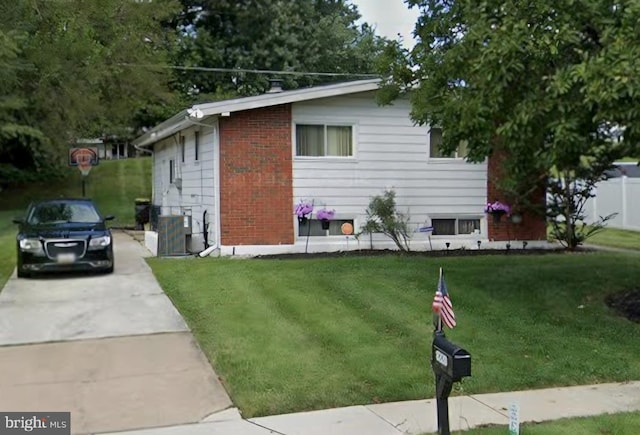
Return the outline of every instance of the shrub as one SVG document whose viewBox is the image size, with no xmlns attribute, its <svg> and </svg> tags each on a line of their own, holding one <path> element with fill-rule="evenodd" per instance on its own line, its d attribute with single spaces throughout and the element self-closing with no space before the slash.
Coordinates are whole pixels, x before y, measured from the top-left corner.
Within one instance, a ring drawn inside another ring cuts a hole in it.
<svg viewBox="0 0 640 435">
<path fill-rule="evenodd" d="M 400 212 L 396 210 L 395 194 L 394 190 L 386 190 L 383 195 L 374 196 L 370 201 L 367 211 L 367 220 L 365 224 L 362 228 L 362 233 L 382 233 L 391 238 L 400 250 L 406 252 L 410 251 L 409 240 L 410 242 L 409 227 L 409 215 Z"/>
</svg>

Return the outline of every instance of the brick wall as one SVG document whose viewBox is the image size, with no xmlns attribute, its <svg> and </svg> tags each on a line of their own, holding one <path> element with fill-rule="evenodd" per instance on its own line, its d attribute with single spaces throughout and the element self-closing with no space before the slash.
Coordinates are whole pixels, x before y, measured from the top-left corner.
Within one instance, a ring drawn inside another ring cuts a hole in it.
<svg viewBox="0 0 640 435">
<path fill-rule="evenodd" d="M 232 113 L 230 117 L 220 117 L 220 173 L 221 241 L 223 245 L 273 245 L 294 243 L 292 220 L 293 213 L 291 104 Z"/>
<path fill-rule="evenodd" d="M 546 223 L 544 217 L 530 212 L 521 213 L 522 217 L 521 223 L 513 223 L 510 218 L 503 216 L 499 223 L 494 222 L 493 216 L 487 215 L 488 227 L 488 236 L 489 240 L 501 241 L 516 240 L 546 240 Z M 496 185 L 500 177 L 500 170 L 503 166 L 501 161 L 505 158 L 503 154 L 497 153 L 489 158 L 488 163 L 487 194 L 487 202 L 500 201 L 504 203 L 509 203 L 501 193 Z M 546 200 L 544 189 L 540 189 L 532 195 L 540 204 L 544 204 Z"/>
</svg>

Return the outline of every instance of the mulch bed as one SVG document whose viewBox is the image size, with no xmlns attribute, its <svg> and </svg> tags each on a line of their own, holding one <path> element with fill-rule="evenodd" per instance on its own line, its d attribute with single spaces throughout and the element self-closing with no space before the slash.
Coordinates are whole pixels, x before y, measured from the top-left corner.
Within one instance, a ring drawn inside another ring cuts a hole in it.
<svg viewBox="0 0 640 435">
<path fill-rule="evenodd" d="M 605 299 L 606 305 L 616 311 L 620 315 L 636 323 L 640 323 L 640 288 L 636 288 L 619 293 L 609 294 Z"/>
<path fill-rule="evenodd" d="M 256 256 L 255 259 L 304 259 L 327 258 L 357 257 L 368 256 L 394 256 L 417 257 L 448 257 L 502 255 L 530 255 L 553 254 L 565 254 L 569 252 L 563 249 L 532 249 L 511 249 L 507 250 L 489 249 L 474 250 L 462 249 L 402 252 L 395 250 L 373 250 L 367 249 L 332 252 L 308 253 L 277 254 Z M 582 249 L 572 252 L 593 252 L 593 250 L 587 249 Z"/>
</svg>

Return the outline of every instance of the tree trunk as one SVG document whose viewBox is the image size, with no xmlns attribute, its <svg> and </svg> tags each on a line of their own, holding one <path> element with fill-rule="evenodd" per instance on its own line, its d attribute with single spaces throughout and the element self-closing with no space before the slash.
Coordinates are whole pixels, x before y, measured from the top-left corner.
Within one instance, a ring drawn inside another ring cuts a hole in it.
<svg viewBox="0 0 640 435">
<path fill-rule="evenodd" d="M 565 176 L 565 222 L 566 228 L 567 246 L 570 250 L 574 250 L 576 246 L 574 244 L 574 224 L 571 209 L 571 202 L 572 200 L 570 182 Z"/>
</svg>

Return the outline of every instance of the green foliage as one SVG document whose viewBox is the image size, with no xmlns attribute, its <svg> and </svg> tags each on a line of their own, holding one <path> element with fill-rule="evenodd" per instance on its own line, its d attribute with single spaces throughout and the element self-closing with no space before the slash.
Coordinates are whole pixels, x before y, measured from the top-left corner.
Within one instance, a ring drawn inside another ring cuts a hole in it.
<svg viewBox="0 0 640 435">
<path fill-rule="evenodd" d="M 596 177 L 588 180 L 572 178 L 565 176 L 559 179 L 553 180 L 548 184 L 549 200 L 547 206 L 547 214 L 550 219 L 552 237 L 566 248 L 573 250 L 582 244 L 589 238 L 601 232 L 605 229 L 607 221 L 615 217 L 617 213 L 599 217 L 598 222 L 586 222 L 585 207 L 588 200 L 594 196 L 593 191 L 595 184 L 603 177 Z"/>
<path fill-rule="evenodd" d="M 203 0 L 182 0 L 183 11 L 174 24 L 184 31 L 181 46 L 175 56 L 175 63 L 187 66 L 199 66 L 219 68 L 308 72 L 373 73 L 375 57 L 381 52 L 383 40 L 376 36 L 372 28 L 366 24 L 359 26 L 355 23 L 360 17 L 356 7 L 345 0 L 274 0 L 257 2 L 253 0 L 222 0 L 214 2 Z M 177 73 L 176 86 L 190 98 L 199 101 L 262 93 L 269 87 L 267 76 L 241 72 L 234 73 L 224 72 L 215 73 L 189 70 Z M 294 76 L 283 76 L 285 88 L 293 88 L 346 79 L 344 77 Z"/>
<path fill-rule="evenodd" d="M 77 139 L 116 136 L 126 139 L 136 135 L 142 121 L 152 123 L 174 111 L 176 97 L 169 92 L 170 70 L 132 67 L 131 64 L 166 64 L 169 50 L 174 46 L 175 32 L 161 25 L 180 9 L 177 0 L 156 0 L 149 2 L 110 0 L 47 1 L 30 0 L 18 2 L 3 2 L 0 7 L 0 36 L 0 127 L 0 186 L 34 179 L 43 179 L 60 170 L 66 159 L 66 148 Z M 150 119 L 148 106 L 156 119 Z"/>
<path fill-rule="evenodd" d="M 420 7 L 421 15 L 415 29 L 420 40 L 412 51 L 403 50 L 398 43 L 387 45 L 379 70 L 388 78 L 379 99 L 386 104 L 404 92 L 411 92 L 412 118 L 422 124 L 437 124 L 443 128 L 443 150 L 450 153 L 461 141 L 468 140 L 468 161 L 479 162 L 495 154 L 505 155 L 500 186 L 509 202 L 531 207 L 527 200 L 531 193 L 543 189 L 550 175 L 572 180 L 597 178 L 619 158 L 640 155 L 640 50 L 640 35 L 636 27 L 640 19 L 640 8 L 637 2 L 559 2 L 548 0 L 524 3 L 516 0 L 488 0 L 480 3 L 469 0 L 407 0 L 411 7 Z M 619 132 L 625 133 L 622 141 L 615 140 Z"/>
<path fill-rule="evenodd" d="M 381 233 L 391 238 L 399 249 L 406 252 L 410 251 L 410 246 L 409 215 L 396 210 L 395 191 L 391 190 L 386 190 L 383 195 L 374 196 L 370 201 L 369 205 L 366 211 L 367 217 L 366 223 L 362 226 L 360 234 L 364 234 Z"/>
</svg>

